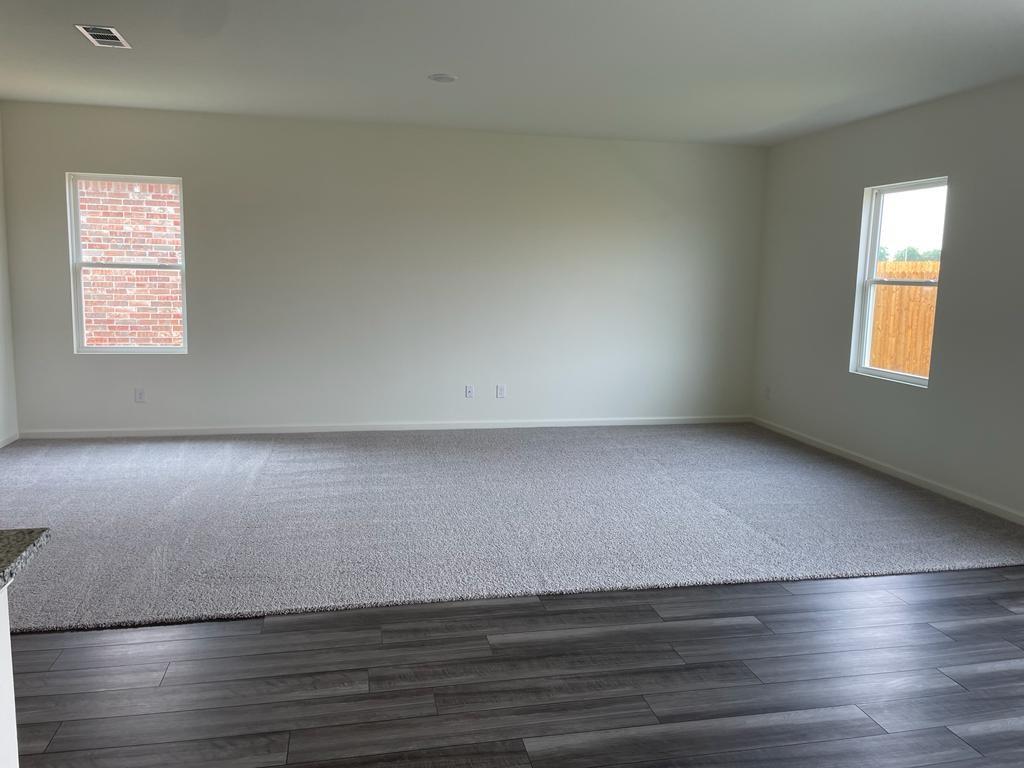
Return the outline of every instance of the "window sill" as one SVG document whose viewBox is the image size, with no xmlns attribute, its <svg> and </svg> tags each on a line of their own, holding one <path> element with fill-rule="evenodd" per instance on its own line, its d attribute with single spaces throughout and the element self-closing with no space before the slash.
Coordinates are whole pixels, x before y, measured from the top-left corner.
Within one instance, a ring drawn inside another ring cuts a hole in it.
<svg viewBox="0 0 1024 768">
<path fill-rule="evenodd" d="M 899 372 L 867 367 L 852 368 L 851 373 L 871 378 L 889 381 L 914 387 L 921 389 L 927 389 L 929 384 L 929 379 Z"/>
<path fill-rule="evenodd" d="M 78 348 L 74 350 L 76 355 L 183 355 L 187 354 L 187 348 L 159 348 L 144 347 L 140 348 Z"/>
</svg>

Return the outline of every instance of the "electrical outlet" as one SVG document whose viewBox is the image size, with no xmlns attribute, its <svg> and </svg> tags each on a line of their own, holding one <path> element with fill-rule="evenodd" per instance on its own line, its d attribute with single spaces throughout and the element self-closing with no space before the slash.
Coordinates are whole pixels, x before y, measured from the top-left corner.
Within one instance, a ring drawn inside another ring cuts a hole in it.
<svg viewBox="0 0 1024 768">
<path fill-rule="evenodd" d="M 504 399 L 506 396 L 506 392 L 507 392 L 505 384 L 497 384 L 495 390 L 495 397 L 498 399 Z"/>
<path fill-rule="evenodd" d="M 138 404 L 142 404 L 146 403 L 146 391 L 142 388 L 134 388 L 134 402 Z"/>
<path fill-rule="evenodd" d="M 464 389 L 464 394 L 466 399 L 471 399 L 475 397 L 475 389 L 473 385 L 466 385 Z"/>
</svg>

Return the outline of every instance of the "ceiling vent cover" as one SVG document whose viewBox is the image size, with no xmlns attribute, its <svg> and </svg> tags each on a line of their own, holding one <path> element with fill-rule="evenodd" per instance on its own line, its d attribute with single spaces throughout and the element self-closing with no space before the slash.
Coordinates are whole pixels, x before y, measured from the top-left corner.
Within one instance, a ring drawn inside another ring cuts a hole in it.
<svg viewBox="0 0 1024 768">
<path fill-rule="evenodd" d="M 132 47 L 119 32 L 113 27 L 97 25 L 76 25 L 76 28 L 89 40 L 96 46 L 100 47 L 129 49 Z"/>
</svg>

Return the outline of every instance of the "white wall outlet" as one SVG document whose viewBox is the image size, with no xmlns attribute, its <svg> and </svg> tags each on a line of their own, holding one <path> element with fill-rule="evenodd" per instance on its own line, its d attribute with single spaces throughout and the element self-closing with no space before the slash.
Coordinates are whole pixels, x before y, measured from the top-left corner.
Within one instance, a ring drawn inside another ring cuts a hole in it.
<svg viewBox="0 0 1024 768">
<path fill-rule="evenodd" d="M 497 384 L 495 390 L 495 397 L 499 399 L 504 399 L 506 396 L 506 392 L 507 392 L 505 384 Z"/>
<path fill-rule="evenodd" d="M 134 402 L 138 404 L 142 404 L 146 403 L 146 391 L 142 388 L 134 388 Z"/>
<path fill-rule="evenodd" d="M 466 399 L 471 399 L 475 397 L 475 389 L 473 385 L 466 385 L 464 389 L 464 394 Z"/>
</svg>

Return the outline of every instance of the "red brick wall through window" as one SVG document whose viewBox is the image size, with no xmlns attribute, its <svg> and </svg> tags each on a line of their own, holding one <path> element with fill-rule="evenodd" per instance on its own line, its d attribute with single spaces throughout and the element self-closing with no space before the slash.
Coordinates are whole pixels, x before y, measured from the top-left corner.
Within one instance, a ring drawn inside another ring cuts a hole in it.
<svg viewBox="0 0 1024 768">
<path fill-rule="evenodd" d="M 104 264 L 182 265 L 181 201 L 179 184 L 109 180 L 77 179 L 79 234 L 83 266 L 81 270 L 83 344 L 88 347 L 182 347 L 184 342 L 182 281 L 179 269 L 105 267 Z"/>
</svg>

